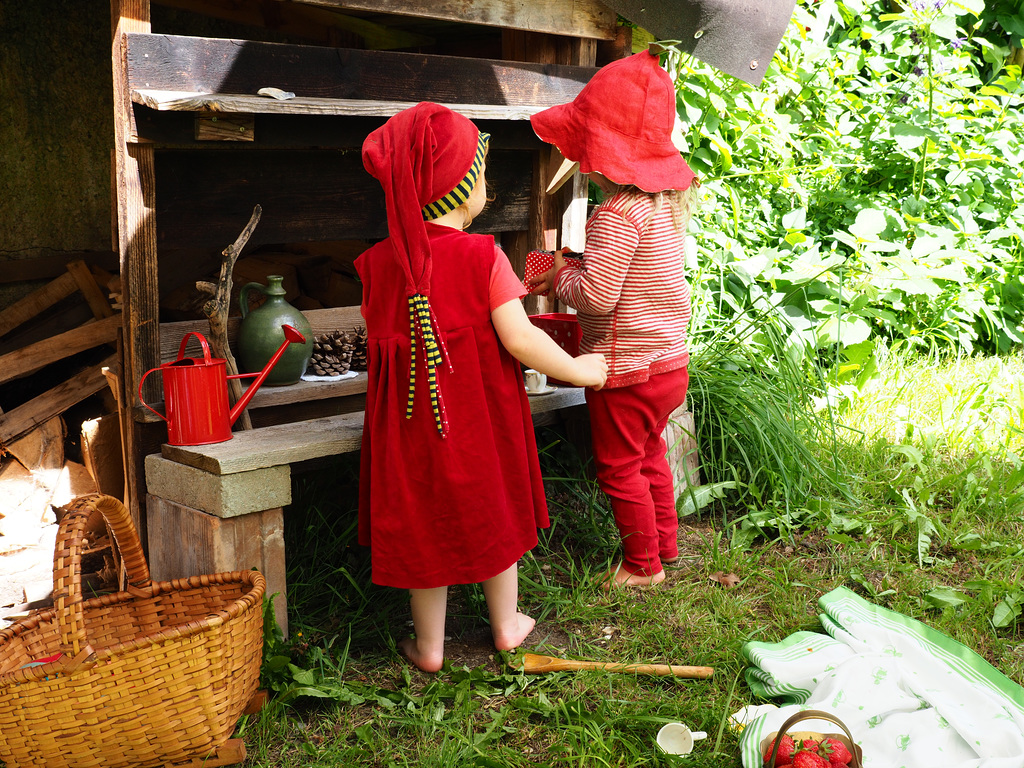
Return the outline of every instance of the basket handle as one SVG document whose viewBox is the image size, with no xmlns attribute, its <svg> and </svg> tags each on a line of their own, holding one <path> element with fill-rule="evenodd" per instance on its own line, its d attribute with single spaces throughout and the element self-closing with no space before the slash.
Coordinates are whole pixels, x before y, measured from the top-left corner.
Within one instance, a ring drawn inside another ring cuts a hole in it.
<svg viewBox="0 0 1024 768">
<path fill-rule="evenodd" d="M 56 539 L 54 555 L 54 607 L 60 631 L 61 650 L 65 657 L 63 671 L 70 674 L 93 658 L 94 652 L 88 641 L 85 629 L 81 583 L 81 553 L 84 545 L 85 529 L 92 510 L 99 511 L 110 529 L 128 573 L 129 580 L 135 588 L 149 586 L 150 578 L 139 539 L 130 515 L 121 502 L 110 496 L 94 494 L 77 498 L 79 504 L 67 513 L 61 521 Z"/>
<path fill-rule="evenodd" d="M 792 726 L 801 721 L 810 719 L 825 720 L 839 726 L 850 741 L 853 747 L 850 751 L 852 756 L 848 768 L 862 768 L 862 763 L 851 732 L 845 724 L 838 718 L 830 713 L 820 710 L 805 710 L 796 713 L 789 717 L 778 729 L 773 748 L 769 765 L 774 768 L 778 750 L 782 735 L 788 732 Z"/>
<path fill-rule="evenodd" d="M 150 584 L 151 577 L 139 537 L 131 516 L 127 508 L 117 499 L 108 495 L 97 494 L 87 497 L 87 505 L 101 513 L 113 537 L 127 572 L 129 584 L 143 589 Z"/>
</svg>

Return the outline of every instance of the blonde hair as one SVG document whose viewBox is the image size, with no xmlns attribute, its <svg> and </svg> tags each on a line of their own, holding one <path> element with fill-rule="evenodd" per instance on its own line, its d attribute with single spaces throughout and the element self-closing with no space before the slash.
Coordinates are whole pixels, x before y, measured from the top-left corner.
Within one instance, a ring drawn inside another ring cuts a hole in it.
<svg viewBox="0 0 1024 768">
<path fill-rule="evenodd" d="M 645 224 L 658 213 L 662 205 L 668 204 L 671 210 L 674 228 L 679 232 L 685 232 L 694 209 L 694 200 L 691 191 L 693 187 L 683 190 L 666 190 L 654 193 L 649 193 L 635 186 L 619 186 L 618 191 L 634 199 L 624 208 L 623 217 L 643 198 L 650 199 L 653 206 Z"/>
</svg>

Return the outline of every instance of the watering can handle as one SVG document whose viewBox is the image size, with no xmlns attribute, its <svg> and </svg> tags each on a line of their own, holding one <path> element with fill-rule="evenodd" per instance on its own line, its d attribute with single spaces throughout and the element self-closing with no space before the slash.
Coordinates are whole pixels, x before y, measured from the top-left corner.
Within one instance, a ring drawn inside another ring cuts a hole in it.
<svg viewBox="0 0 1024 768">
<path fill-rule="evenodd" d="M 208 365 L 212 364 L 212 358 L 208 343 L 204 336 L 198 332 L 188 332 L 183 338 L 179 349 L 178 360 L 182 360 L 184 357 L 185 350 L 190 337 L 195 336 L 198 340 L 203 350 L 204 356 L 204 363 Z"/>
<path fill-rule="evenodd" d="M 143 397 L 143 386 L 146 379 L 151 373 L 162 370 L 158 367 L 149 370 L 144 374 L 139 383 L 138 393 L 139 399 L 142 404 L 166 422 L 168 419 L 157 411 L 146 402 Z"/>
</svg>

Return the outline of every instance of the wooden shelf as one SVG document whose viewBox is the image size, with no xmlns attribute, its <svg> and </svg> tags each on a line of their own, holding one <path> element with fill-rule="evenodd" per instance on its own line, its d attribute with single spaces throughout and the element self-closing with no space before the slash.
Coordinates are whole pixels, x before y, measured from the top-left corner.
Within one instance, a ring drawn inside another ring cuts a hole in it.
<svg viewBox="0 0 1024 768">
<path fill-rule="evenodd" d="M 209 112 L 243 114 L 328 115 L 358 117 L 389 117 L 412 106 L 417 102 L 305 97 L 282 100 L 256 95 L 144 89 L 132 89 L 131 102 L 159 111 Z M 459 104 L 444 104 L 454 111 L 474 120 L 528 120 L 530 116 L 548 107 L 543 105 Z"/>
<path fill-rule="evenodd" d="M 301 381 L 293 385 L 279 386 L 262 386 L 254 396 L 248 407 L 254 409 L 314 400 L 318 400 L 365 393 L 367 388 L 367 372 L 358 372 L 355 377 L 335 381 L 313 382 Z"/>
<path fill-rule="evenodd" d="M 363 411 L 353 413 L 236 432 L 230 440 L 208 445 L 186 446 L 162 445 L 162 454 L 164 458 L 218 475 L 224 475 L 260 469 L 359 450 L 362 436 Z M 572 387 L 560 387 L 548 395 L 530 398 L 531 412 L 535 415 L 585 403 L 584 389 Z M 361 374 L 362 382 L 365 390 L 365 374 Z"/>
</svg>

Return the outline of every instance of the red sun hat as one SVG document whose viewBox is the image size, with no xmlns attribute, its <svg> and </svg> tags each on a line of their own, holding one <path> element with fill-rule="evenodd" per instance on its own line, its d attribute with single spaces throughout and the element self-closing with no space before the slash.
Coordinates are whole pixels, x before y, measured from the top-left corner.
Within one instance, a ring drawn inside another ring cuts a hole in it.
<svg viewBox="0 0 1024 768">
<path fill-rule="evenodd" d="M 676 119 L 676 93 L 671 77 L 660 65 L 657 56 L 645 51 L 613 62 L 601 68 L 584 87 L 572 102 L 549 108 L 531 116 L 532 126 L 540 139 L 555 146 L 567 160 L 577 162 L 582 173 L 599 172 L 617 185 L 633 185 L 649 193 L 688 189 L 695 176 L 670 138 Z"/>
</svg>

